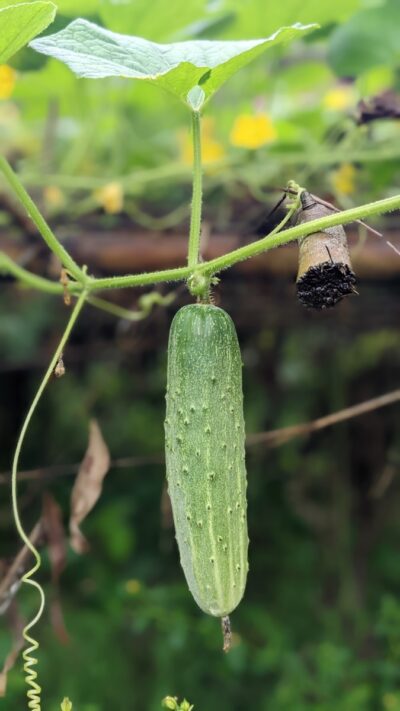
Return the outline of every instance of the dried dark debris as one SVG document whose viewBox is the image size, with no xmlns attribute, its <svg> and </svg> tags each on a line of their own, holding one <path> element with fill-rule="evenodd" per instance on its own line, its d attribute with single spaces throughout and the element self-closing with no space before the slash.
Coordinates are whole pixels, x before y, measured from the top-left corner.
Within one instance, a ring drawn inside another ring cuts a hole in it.
<svg viewBox="0 0 400 711">
<path fill-rule="evenodd" d="M 344 297 L 353 293 L 357 293 L 355 289 L 356 278 L 354 273 L 347 264 L 327 261 L 311 267 L 297 280 L 297 292 L 300 303 L 306 307 L 311 309 L 323 309 L 333 307 Z"/>
<path fill-rule="evenodd" d="M 355 288 L 356 278 L 352 268 L 345 230 L 341 224 L 318 232 L 312 233 L 299 240 L 299 262 L 297 278 L 297 292 L 300 303 L 310 309 L 323 309 L 333 307 L 346 296 L 356 292 Z M 328 205 L 322 204 L 308 192 L 304 191 L 301 196 L 302 207 L 296 217 L 296 224 L 306 223 L 332 213 L 332 209 Z"/>
<path fill-rule="evenodd" d="M 400 118 L 400 98 L 399 94 L 391 90 L 388 90 L 376 96 L 367 99 L 363 99 L 358 103 L 357 110 L 358 110 L 357 121 L 358 125 L 366 124 L 376 120 L 389 119 L 396 119 Z"/>
</svg>

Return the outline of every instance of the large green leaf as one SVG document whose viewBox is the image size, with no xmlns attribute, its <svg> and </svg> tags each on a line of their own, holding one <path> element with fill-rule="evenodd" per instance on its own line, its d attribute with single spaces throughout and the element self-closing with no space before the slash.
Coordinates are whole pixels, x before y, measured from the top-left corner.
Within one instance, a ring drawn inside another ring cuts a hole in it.
<svg viewBox="0 0 400 711">
<path fill-rule="evenodd" d="M 200 40 L 161 45 L 141 38 L 113 33 L 83 19 L 78 19 L 59 33 L 35 40 L 30 44 L 35 50 L 62 60 L 79 76 L 93 78 L 112 76 L 126 77 L 144 80 L 160 86 L 186 102 L 188 93 L 194 86 L 200 84 L 204 93 L 205 102 L 233 74 L 270 47 L 301 36 L 309 30 L 314 29 L 315 25 L 304 26 L 297 24 L 290 27 L 283 27 L 266 39 L 239 41 L 204 41 Z"/>
<path fill-rule="evenodd" d="M 349 22 L 335 30 L 331 38 L 328 53 L 330 64 L 339 76 L 357 76 L 361 73 L 376 66 L 395 66 L 400 64 L 400 0 L 387 0 L 384 7 L 366 9 L 354 15 Z"/>
<path fill-rule="evenodd" d="M 0 6 L 0 64 L 5 62 L 14 54 L 25 45 L 34 37 L 44 30 L 53 20 L 55 16 L 57 8 L 52 2 L 37 0 L 37 1 L 10 5 L 6 6 Z"/>
</svg>

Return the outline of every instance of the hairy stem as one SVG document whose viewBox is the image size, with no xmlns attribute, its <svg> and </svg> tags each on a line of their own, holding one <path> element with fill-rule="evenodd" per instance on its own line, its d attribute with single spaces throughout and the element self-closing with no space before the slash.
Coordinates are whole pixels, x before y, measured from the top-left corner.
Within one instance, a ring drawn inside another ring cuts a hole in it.
<svg viewBox="0 0 400 711">
<path fill-rule="evenodd" d="M 192 239 L 190 246 L 193 261 L 188 266 L 153 272 L 95 279 L 90 277 L 73 262 L 74 271 L 68 266 L 68 271 L 79 280 L 68 284 L 68 292 L 78 294 L 85 288 L 89 292 L 112 288 L 124 288 L 150 285 L 164 282 L 185 280 L 194 275 L 212 276 L 223 269 L 228 268 L 239 262 L 315 232 L 334 226 L 347 223 L 400 208 L 400 195 L 324 216 L 315 220 L 282 230 L 294 210 L 294 208 L 275 229 L 264 238 L 207 262 L 197 263 L 200 234 L 201 204 L 201 169 L 199 152 L 196 164 L 200 171 L 197 177 L 199 182 L 193 196 L 193 206 L 191 231 Z M 49 293 L 62 293 L 62 286 L 32 274 L 15 263 L 6 255 L 0 253 L 0 268 L 11 273 L 26 284 Z M 46 240 L 51 250 L 61 258 L 60 249 L 65 256 L 64 265 L 70 264 L 71 258 L 53 235 L 54 240 Z M 0 168 L 4 169 L 19 182 L 12 170 L 0 156 Z M 31 200 L 20 186 L 29 201 L 33 205 Z M 103 308 L 98 302 L 97 307 Z M 38 212 L 39 218 L 43 220 Z"/>
<path fill-rule="evenodd" d="M 191 214 L 188 253 L 188 267 L 194 267 L 199 261 L 199 256 L 201 229 L 202 188 L 202 174 L 201 151 L 201 122 L 199 111 L 192 111 L 192 127 L 193 149 L 194 154 L 193 161 L 193 187 L 191 209 Z"/>
<path fill-rule="evenodd" d="M 336 225 L 349 223 L 361 218 L 364 218 L 395 210 L 400 208 L 400 195 L 392 197 L 336 213 L 331 214 L 309 222 L 300 224 L 277 233 L 275 231 L 264 238 L 209 261 L 199 264 L 193 269 L 189 267 L 183 267 L 155 272 L 131 275 L 93 279 L 87 284 L 90 292 L 101 289 L 133 287 L 171 281 L 178 281 L 186 279 L 195 271 L 201 274 L 212 275 L 239 262 L 300 238 Z"/>
<path fill-rule="evenodd" d="M 158 271 L 113 277 L 106 277 L 98 279 L 91 279 L 87 285 L 89 291 L 91 292 L 103 289 L 116 288 L 123 288 L 139 286 L 145 286 L 158 283 L 180 281 L 189 277 L 193 272 L 193 268 L 187 266 Z"/>
<path fill-rule="evenodd" d="M 0 169 L 9 185 L 22 204 L 49 248 L 60 260 L 63 265 L 70 273 L 73 277 L 79 281 L 84 282 L 86 277 L 84 273 L 60 243 L 50 228 L 33 201 L 28 194 L 8 162 L 3 156 L 0 156 Z"/>
<path fill-rule="evenodd" d="M 4 253 L 0 252 L 0 273 L 2 272 L 13 275 L 20 282 L 28 287 L 47 293 L 60 295 L 65 292 L 65 287 L 61 283 L 49 280 L 33 273 L 20 266 Z M 133 321 L 137 321 L 145 317 L 146 313 L 141 311 L 135 311 L 125 308 L 101 298 L 88 295 L 87 302 L 96 308 L 111 314 L 118 318 Z M 67 289 L 73 293 L 77 291 L 80 293 L 82 289 L 81 285 L 75 282 L 70 282 Z"/>
<path fill-rule="evenodd" d="M 316 232 L 322 231 L 329 227 L 346 224 L 362 218 L 366 218 L 374 215 L 395 210 L 400 208 L 400 195 L 325 216 L 306 223 L 302 223 L 282 231 L 277 234 L 270 234 L 259 240 L 203 264 L 198 267 L 199 272 L 206 274 L 214 274 L 239 262 L 258 255 L 264 252 Z"/>
<path fill-rule="evenodd" d="M 63 294 L 63 287 L 60 283 L 52 281 L 37 275 L 25 269 L 11 259 L 7 254 L 0 252 L 0 272 L 11 274 L 22 283 L 41 291 L 54 294 Z"/>
</svg>

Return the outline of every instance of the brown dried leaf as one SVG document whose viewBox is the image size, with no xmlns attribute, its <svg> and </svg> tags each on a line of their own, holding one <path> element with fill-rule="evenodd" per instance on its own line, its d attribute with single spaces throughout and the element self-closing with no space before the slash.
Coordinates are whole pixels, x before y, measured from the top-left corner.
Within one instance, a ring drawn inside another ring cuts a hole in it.
<svg viewBox="0 0 400 711">
<path fill-rule="evenodd" d="M 53 586 L 52 593 L 52 598 L 50 606 L 50 616 L 53 628 L 55 633 L 62 644 L 68 644 L 70 640 L 65 624 L 59 591 L 59 581 L 66 564 L 67 544 L 65 532 L 62 517 L 62 512 L 61 508 L 53 496 L 46 491 L 43 498 L 43 514 L 42 518 L 44 531 L 46 536 L 48 547 L 48 552 L 51 565 L 52 579 Z"/>
<path fill-rule="evenodd" d="M 0 699 L 6 695 L 7 683 L 7 676 L 15 664 L 18 658 L 20 652 L 24 645 L 24 640 L 21 638 L 15 642 L 11 650 L 7 656 L 5 660 L 3 668 L 0 673 Z"/>
<path fill-rule="evenodd" d="M 66 645 L 70 644 L 70 638 L 66 627 L 61 601 L 59 594 L 56 592 L 51 602 L 50 607 L 50 616 L 51 622 L 54 632 L 61 644 Z"/>
<path fill-rule="evenodd" d="M 78 472 L 71 495 L 71 510 L 69 526 L 71 547 L 78 553 L 82 554 L 88 550 L 89 546 L 80 529 L 80 525 L 97 502 L 102 490 L 103 480 L 109 469 L 110 463 L 110 456 L 108 448 L 103 438 L 96 420 L 91 420 L 89 431 L 89 441 L 87 450 Z"/>
<path fill-rule="evenodd" d="M 65 532 L 62 517 L 62 512 L 61 508 L 53 496 L 46 491 L 43 497 L 43 516 L 42 518 L 44 530 L 47 539 L 48 547 L 48 551 L 52 572 L 52 580 L 53 584 L 58 584 L 60 576 L 64 569 L 66 564 L 67 549 Z"/>
<path fill-rule="evenodd" d="M 7 685 L 7 676 L 14 666 L 19 656 L 21 650 L 24 646 L 23 632 L 24 622 L 14 601 L 13 601 L 7 614 L 8 622 L 13 634 L 13 644 L 11 649 L 4 662 L 3 668 L 0 672 L 0 699 L 6 695 Z"/>
<path fill-rule="evenodd" d="M 22 576 L 24 572 L 31 554 L 30 548 L 24 545 L 7 570 L 0 582 L 0 616 L 8 611 L 19 588 Z M 29 535 L 29 539 L 34 546 L 40 546 L 43 533 L 42 521 L 40 519 Z"/>
</svg>

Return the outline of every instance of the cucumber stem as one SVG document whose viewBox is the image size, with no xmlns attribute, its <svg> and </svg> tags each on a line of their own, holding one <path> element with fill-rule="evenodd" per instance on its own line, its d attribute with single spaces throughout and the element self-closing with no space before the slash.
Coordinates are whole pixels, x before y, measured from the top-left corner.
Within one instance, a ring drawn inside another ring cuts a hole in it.
<svg viewBox="0 0 400 711">
<path fill-rule="evenodd" d="M 201 148 L 201 119 L 199 111 L 192 111 L 192 118 L 193 159 L 193 187 L 191 209 L 190 231 L 189 235 L 188 254 L 188 267 L 194 267 L 199 263 L 200 253 L 201 220 L 202 200 L 202 171 Z"/>
<path fill-rule="evenodd" d="M 229 616 L 225 616 L 221 618 L 221 623 L 223 639 L 223 650 L 226 654 L 231 650 L 232 638 L 231 625 Z"/>
</svg>

